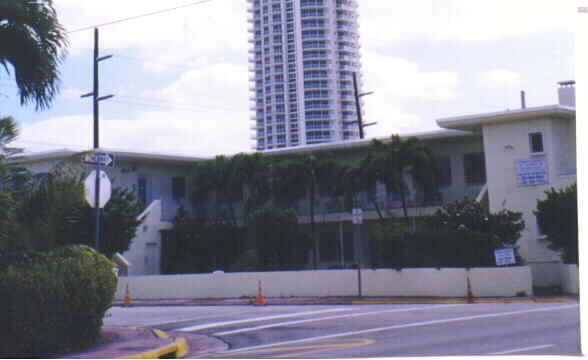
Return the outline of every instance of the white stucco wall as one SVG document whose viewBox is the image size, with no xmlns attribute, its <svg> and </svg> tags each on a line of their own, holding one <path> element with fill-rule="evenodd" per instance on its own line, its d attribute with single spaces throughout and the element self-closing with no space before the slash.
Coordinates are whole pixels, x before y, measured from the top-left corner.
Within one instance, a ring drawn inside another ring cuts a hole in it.
<svg viewBox="0 0 588 360">
<path fill-rule="evenodd" d="M 128 275 L 152 275 L 160 273 L 161 237 L 160 230 L 170 228 L 171 223 L 161 221 L 161 202 L 156 199 L 139 217 L 143 218 L 143 222 L 140 224 L 128 250 L 122 254 L 131 264 L 129 268 Z"/>
<path fill-rule="evenodd" d="M 561 264 L 562 286 L 562 291 L 567 294 L 574 294 L 579 295 L 579 274 L 578 265 L 570 264 Z"/>
<path fill-rule="evenodd" d="M 155 199 L 161 201 L 161 209 L 162 220 L 167 221 L 171 221 L 176 214 L 177 208 L 182 205 L 188 209 L 191 207 L 189 199 L 192 187 L 189 181 L 190 171 L 189 167 L 185 165 L 180 166 L 168 163 L 163 163 L 122 159 L 115 163 L 115 167 L 107 170 L 109 176 L 114 187 L 118 186 L 123 187 L 137 193 L 138 181 L 140 177 L 144 177 L 147 182 L 147 205 L 151 204 Z M 172 196 L 172 177 L 176 176 L 186 178 L 186 197 L 182 199 L 174 199 Z"/>
<path fill-rule="evenodd" d="M 319 270 L 312 271 L 225 273 L 143 276 L 121 277 L 119 281 L 116 299 L 123 299 L 128 284 L 131 297 L 137 299 L 170 299 L 238 297 L 256 295 L 258 287 L 258 281 L 262 281 L 263 295 L 271 297 L 307 296 L 358 296 L 357 270 Z M 444 296 L 463 297 L 467 296 L 467 278 L 469 274 L 473 293 L 475 297 L 502 296 L 516 296 L 523 292 L 527 295 L 532 295 L 532 275 L 528 266 L 519 267 L 461 269 L 406 269 L 399 271 L 389 269 L 371 270 L 362 270 L 362 292 L 364 296 Z"/>
<path fill-rule="evenodd" d="M 559 279 L 559 275 L 549 268 L 560 262 L 559 253 L 549 250 L 545 241 L 541 240 L 535 216 L 533 212 L 536 208 L 537 200 L 546 198 L 544 192 L 552 187 L 558 189 L 576 182 L 575 151 L 575 120 L 569 120 L 550 118 L 540 118 L 530 120 L 485 124 L 483 128 L 484 151 L 485 153 L 489 196 L 490 212 L 497 212 L 504 209 L 522 212 L 526 226 L 518 243 L 521 254 L 527 263 L 533 265 L 535 285 L 551 285 Z M 548 183 L 544 185 L 518 185 L 516 161 L 530 159 L 544 159 L 547 171 Z M 530 154 L 529 137 L 530 132 L 539 132 L 543 133 L 544 154 Z"/>
</svg>

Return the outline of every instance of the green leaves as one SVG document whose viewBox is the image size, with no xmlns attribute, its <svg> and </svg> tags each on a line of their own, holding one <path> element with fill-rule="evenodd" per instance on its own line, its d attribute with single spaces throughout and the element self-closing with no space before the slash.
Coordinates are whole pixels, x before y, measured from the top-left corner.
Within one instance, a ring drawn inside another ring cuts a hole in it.
<svg viewBox="0 0 588 360">
<path fill-rule="evenodd" d="M 82 247 L 69 247 L 30 257 L 25 257 L 8 265 L 3 262 L 0 271 L 0 321 L 3 325 L 0 329 L 0 357 L 5 358 L 23 357 L 28 358 L 45 358 L 73 351 L 95 343 L 99 339 L 102 320 L 114 297 L 117 279 L 113 271 L 113 264 L 103 256 L 88 248 Z"/>
<path fill-rule="evenodd" d="M 549 190 L 545 191 L 546 199 L 537 201 L 537 210 L 533 213 L 536 215 L 538 225 L 542 233 L 546 235 L 549 243 L 549 248 L 553 250 L 563 250 L 563 262 L 578 264 L 578 230 L 577 199 L 577 185 L 573 184 L 565 188 L 557 190 L 553 188 Z"/>
<path fill-rule="evenodd" d="M 482 207 L 482 204 L 466 197 L 464 200 L 451 202 L 436 212 L 434 220 L 438 228 L 447 231 L 467 231 L 480 233 L 489 235 L 494 241 L 496 247 L 503 246 L 513 246 L 520 237 L 521 232 L 525 226 L 521 212 L 515 212 L 505 209 L 495 213 L 490 213 Z"/>
<path fill-rule="evenodd" d="M 0 4 L 0 63 L 8 74 L 13 67 L 16 84 L 19 90 L 21 106 L 33 102 L 37 110 L 48 108 L 58 92 L 59 78 L 59 72 L 58 67 L 64 59 L 68 42 L 65 30 L 58 21 L 57 16 L 51 0 L 2 0 Z"/>
<path fill-rule="evenodd" d="M 369 152 L 367 159 L 376 179 L 385 185 L 388 191 L 398 192 L 400 195 L 405 218 L 408 217 L 406 196 L 408 189 L 407 178 L 411 178 L 416 186 L 424 186 L 433 175 L 430 152 L 426 145 L 419 139 L 415 137 L 411 137 L 404 139 L 397 135 L 392 135 L 389 142 L 384 143 L 378 140 L 373 140 Z"/>
</svg>

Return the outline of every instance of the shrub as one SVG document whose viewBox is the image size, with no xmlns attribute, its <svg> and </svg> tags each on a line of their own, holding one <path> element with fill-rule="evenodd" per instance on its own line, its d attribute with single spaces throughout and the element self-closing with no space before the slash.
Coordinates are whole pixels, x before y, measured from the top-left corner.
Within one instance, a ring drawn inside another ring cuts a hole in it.
<svg viewBox="0 0 588 360">
<path fill-rule="evenodd" d="M 86 247 L 79 246 L 59 249 L 49 253 L 23 257 L 0 271 L 0 334 L 0 357 L 45 357 L 70 352 L 92 345 L 99 340 L 103 316 L 111 305 L 116 288 L 116 277 L 113 271 L 113 264 L 105 257 Z"/>
<path fill-rule="evenodd" d="M 423 231 L 415 232 L 411 231 L 401 232 L 387 238 L 379 245 L 383 261 L 382 265 L 394 268 L 431 267 L 468 267 L 495 266 L 494 257 L 494 249 L 500 246 L 492 237 L 487 234 L 464 230 L 466 231 Z"/>
<path fill-rule="evenodd" d="M 537 210 L 534 212 L 537 217 L 537 221 L 540 229 L 543 234 L 547 235 L 548 247 L 552 250 L 561 250 L 564 263 L 573 264 L 578 264 L 578 216 L 577 193 L 577 185 L 574 184 L 565 188 L 557 190 L 553 188 L 545 192 L 546 199 L 537 201 Z"/>
</svg>

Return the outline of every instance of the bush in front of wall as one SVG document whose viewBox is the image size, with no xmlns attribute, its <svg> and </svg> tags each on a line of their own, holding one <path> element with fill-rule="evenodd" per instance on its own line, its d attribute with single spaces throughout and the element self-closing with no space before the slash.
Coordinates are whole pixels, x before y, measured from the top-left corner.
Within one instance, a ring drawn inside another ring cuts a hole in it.
<svg viewBox="0 0 588 360">
<path fill-rule="evenodd" d="M 111 305 L 116 289 L 117 280 L 113 270 L 113 265 L 107 258 L 88 247 L 76 246 L 56 250 L 49 253 L 25 256 L 0 270 L 0 335 L 0 358 L 25 357 L 48 357 L 82 349 L 96 343 L 100 338 L 103 316 Z"/>
</svg>

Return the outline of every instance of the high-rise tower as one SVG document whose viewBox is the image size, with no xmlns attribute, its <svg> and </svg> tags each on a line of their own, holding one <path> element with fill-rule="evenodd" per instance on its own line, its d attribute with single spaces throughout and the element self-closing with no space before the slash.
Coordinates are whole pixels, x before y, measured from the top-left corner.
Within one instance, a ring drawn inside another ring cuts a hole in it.
<svg viewBox="0 0 588 360">
<path fill-rule="evenodd" d="M 287 147 L 338 141 L 359 138 L 353 79 L 353 72 L 357 74 L 358 84 L 361 89 L 357 0 L 249 0 L 250 41 L 252 45 L 250 51 L 252 128 L 255 132 L 252 138 L 256 142 L 252 149 L 260 151 Z"/>
</svg>

